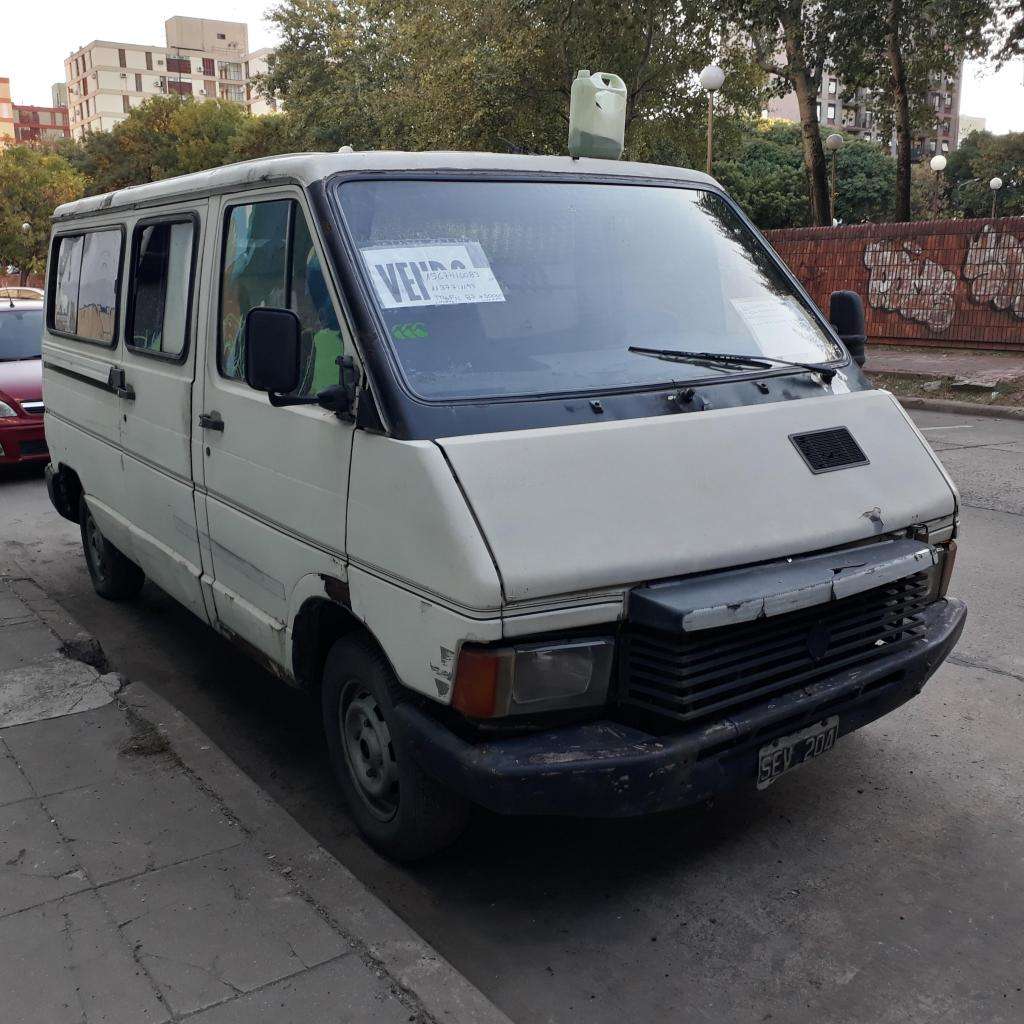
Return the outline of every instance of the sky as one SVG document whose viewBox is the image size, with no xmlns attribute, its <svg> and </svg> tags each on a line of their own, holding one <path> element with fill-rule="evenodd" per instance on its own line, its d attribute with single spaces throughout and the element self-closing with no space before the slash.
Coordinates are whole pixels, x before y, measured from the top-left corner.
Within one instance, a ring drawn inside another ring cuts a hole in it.
<svg viewBox="0 0 1024 1024">
<path fill-rule="evenodd" d="M 90 4 L 60 0 L 23 0 L 5 6 L 0 44 L 0 77 L 10 77 L 14 102 L 49 106 L 51 83 L 63 80 L 63 60 L 67 55 L 93 39 L 162 45 L 164 40 L 163 20 L 174 15 L 206 17 L 248 22 L 250 49 L 275 45 L 275 32 L 264 16 L 273 0 L 170 0 L 172 5 L 157 13 L 150 0 L 108 0 Z M 1024 130 L 1024 61 L 1019 60 L 1000 71 L 973 62 L 966 67 L 961 113 L 985 117 L 988 129 L 998 133 Z"/>
</svg>

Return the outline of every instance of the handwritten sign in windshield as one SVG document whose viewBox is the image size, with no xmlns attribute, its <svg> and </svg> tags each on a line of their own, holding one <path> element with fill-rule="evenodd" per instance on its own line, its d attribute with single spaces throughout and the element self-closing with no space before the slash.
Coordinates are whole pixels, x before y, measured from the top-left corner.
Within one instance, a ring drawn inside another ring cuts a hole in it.
<svg viewBox="0 0 1024 1024">
<path fill-rule="evenodd" d="M 506 301 L 505 297 L 479 244 L 475 243 L 440 243 L 438 244 L 363 248 L 361 252 L 378 298 L 385 309 Z"/>
</svg>

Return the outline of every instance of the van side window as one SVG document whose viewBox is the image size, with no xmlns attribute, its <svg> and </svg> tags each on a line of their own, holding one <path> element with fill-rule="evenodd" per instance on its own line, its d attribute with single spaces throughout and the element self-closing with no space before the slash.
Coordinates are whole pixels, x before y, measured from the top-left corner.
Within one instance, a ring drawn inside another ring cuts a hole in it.
<svg viewBox="0 0 1024 1024">
<path fill-rule="evenodd" d="M 188 328 L 189 299 L 192 268 L 194 223 L 189 220 L 141 225 L 135 231 L 126 344 L 143 351 L 178 357 L 184 352 Z"/>
<path fill-rule="evenodd" d="M 81 339 L 112 345 L 116 341 L 118 288 L 122 247 L 122 231 L 116 229 L 89 232 L 77 235 L 58 236 L 55 243 L 56 266 L 53 299 L 50 315 L 50 328 Z"/>
<path fill-rule="evenodd" d="M 245 379 L 243 340 L 245 318 L 250 309 L 259 306 L 292 309 L 300 319 L 303 343 L 303 365 L 297 395 L 309 395 L 339 381 L 339 369 L 335 359 L 343 353 L 341 332 L 306 217 L 297 203 L 287 199 L 231 207 L 228 215 L 223 255 L 218 363 L 223 376 L 233 379 Z"/>
</svg>

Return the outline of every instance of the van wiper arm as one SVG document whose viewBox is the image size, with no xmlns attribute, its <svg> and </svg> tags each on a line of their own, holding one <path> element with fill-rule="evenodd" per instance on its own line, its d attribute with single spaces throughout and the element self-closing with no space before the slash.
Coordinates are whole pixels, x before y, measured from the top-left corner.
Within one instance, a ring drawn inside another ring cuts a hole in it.
<svg viewBox="0 0 1024 1024">
<path fill-rule="evenodd" d="M 693 351 L 629 346 L 628 351 L 669 361 L 688 362 L 702 362 L 739 368 L 768 369 L 776 365 L 795 367 L 819 374 L 826 383 L 830 382 L 837 374 L 833 368 L 820 364 L 793 361 L 769 356 L 751 356 L 727 353 Z"/>
</svg>

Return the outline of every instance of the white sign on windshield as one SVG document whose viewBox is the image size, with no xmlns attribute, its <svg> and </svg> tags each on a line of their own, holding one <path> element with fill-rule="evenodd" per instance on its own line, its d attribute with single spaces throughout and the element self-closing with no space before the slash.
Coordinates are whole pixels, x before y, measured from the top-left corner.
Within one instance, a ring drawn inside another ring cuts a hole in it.
<svg viewBox="0 0 1024 1024">
<path fill-rule="evenodd" d="M 821 337 L 800 306 L 794 298 L 773 296 L 768 298 L 732 298 L 732 304 L 763 353 L 778 358 L 807 359 L 809 350 L 812 354 L 820 347 Z"/>
<path fill-rule="evenodd" d="M 361 250 L 378 297 L 384 309 L 506 301 L 479 243 L 444 243 L 439 244 L 365 248 Z"/>
</svg>

